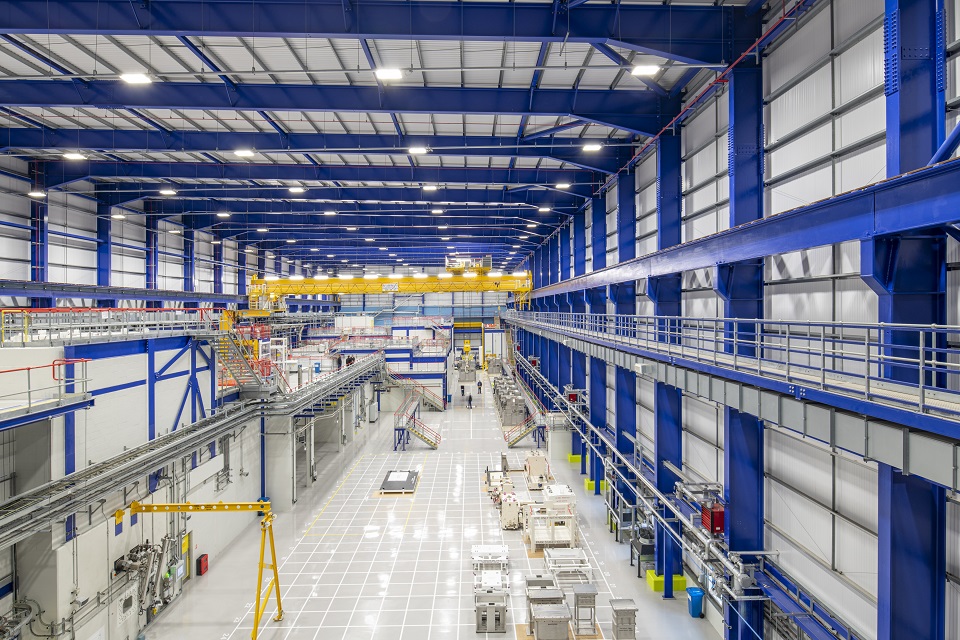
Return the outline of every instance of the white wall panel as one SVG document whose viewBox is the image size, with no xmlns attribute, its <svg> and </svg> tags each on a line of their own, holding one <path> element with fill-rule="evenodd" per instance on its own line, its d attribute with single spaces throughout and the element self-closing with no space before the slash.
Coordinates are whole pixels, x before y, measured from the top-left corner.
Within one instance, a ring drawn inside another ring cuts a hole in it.
<svg viewBox="0 0 960 640">
<path fill-rule="evenodd" d="M 884 9 L 884 0 L 858 0 L 854 2 L 834 2 L 834 27 L 835 37 L 838 42 L 844 42 L 866 27 L 870 22 L 882 17 Z"/>
<path fill-rule="evenodd" d="M 862 105 L 841 114 L 835 120 L 835 144 L 838 148 L 846 146 L 864 139 L 885 129 L 885 108 L 886 104 L 884 96 L 879 96 Z"/>
<path fill-rule="evenodd" d="M 835 87 L 838 106 L 842 105 L 879 86 L 884 82 L 883 64 L 884 60 L 882 30 L 877 29 L 866 37 L 835 57 Z"/>
<path fill-rule="evenodd" d="M 790 81 L 813 64 L 831 48 L 830 10 L 819 10 L 788 38 L 784 39 L 769 55 L 764 67 L 769 70 L 766 74 L 767 92 L 774 91 Z"/>
<path fill-rule="evenodd" d="M 832 168 L 828 165 L 809 172 L 788 182 L 777 184 L 767 190 L 768 197 L 767 215 L 771 215 L 813 203 L 833 195 L 832 180 Z"/>
<path fill-rule="evenodd" d="M 829 66 L 824 66 L 770 102 L 769 111 L 768 143 L 775 143 L 788 134 L 792 133 L 830 111 L 833 106 L 832 99 L 831 74 Z"/>
<path fill-rule="evenodd" d="M 836 162 L 836 189 L 838 193 L 849 191 L 878 181 L 886 177 L 886 165 L 885 146 L 882 142 L 868 148 L 845 156 Z"/>
</svg>

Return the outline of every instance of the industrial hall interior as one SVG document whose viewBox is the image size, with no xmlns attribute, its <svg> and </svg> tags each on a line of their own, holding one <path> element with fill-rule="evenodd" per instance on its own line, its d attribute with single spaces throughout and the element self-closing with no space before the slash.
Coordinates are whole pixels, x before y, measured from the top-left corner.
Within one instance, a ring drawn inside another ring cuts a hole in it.
<svg viewBox="0 0 960 640">
<path fill-rule="evenodd" d="M 0 640 L 960 640 L 960 0 L 0 0 Z"/>
</svg>

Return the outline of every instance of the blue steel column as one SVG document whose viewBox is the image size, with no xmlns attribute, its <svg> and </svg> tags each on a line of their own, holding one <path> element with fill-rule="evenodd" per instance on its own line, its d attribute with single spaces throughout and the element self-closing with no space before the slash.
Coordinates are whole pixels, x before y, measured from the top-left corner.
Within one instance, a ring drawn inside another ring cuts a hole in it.
<svg viewBox="0 0 960 640">
<path fill-rule="evenodd" d="M 572 244 L 572 273 L 574 277 L 584 275 L 585 271 L 586 243 L 586 211 L 581 211 L 574 215 L 571 227 Z M 570 350 L 571 358 L 571 382 L 574 388 L 586 390 L 587 382 L 586 368 L 587 364 L 586 354 L 577 350 Z M 583 291 L 568 294 L 568 303 L 570 312 L 574 314 L 582 314 L 586 312 L 586 299 Z M 581 456 L 581 473 L 585 473 L 586 453 L 582 440 L 575 430 L 571 434 L 571 450 L 573 454 Z"/>
<path fill-rule="evenodd" d="M 153 290 L 158 290 L 159 250 L 159 233 L 158 226 L 159 218 L 156 214 L 156 204 L 150 200 L 144 202 L 145 226 L 145 288 Z M 147 300 L 145 305 L 149 308 L 155 308 L 160 306 L 160 302 Z"/>
<path fill-rule="evenodd" d="M 224 255 L 222 241 L 221 243 L 213 245 L 213 292 L 221 295 L 224 291 Z M 218 303 L 213 306 L 220 308 L 226 308 L 226 304 L 222 303 Z"/>
<path fill-rule="evenodd" d="M 944 488 L 916 476 L 906 475 L 886 464 L 879 464 L 878 504 L 879 565 L 878 588 L 878 616 L 877 637 L 881 640 L 908 638 L 912 640 L 943 640 L 945 635 L 946 519 L 946 496 Z"/>
<path fill-rule="evenodd" d="M 879 515 L 878 640 L 909 638 L 919 640 L 941 640 L 945 633 L 945 496 L 942 488 L 916 476 L 905 476 L 901 471 L 881 463 L 879 470 Z M 885 84 L 887 131 L 887 175 L 892 176 L 926 166 L 945 138 L 944 9 L 942 0 L 885 0 Z M 946 237 L 940 229 L 925 234 L 879 237 L 861 243 L 861 275 L 878 297 L 878 321 L 882 323 L 946 324 Z M 916 332 L 886 331 L 883 336 L 885 356 L 938 360 L 939 354 L 921 353 Z M 883 377 L 913 383 L 920 382 L 918 368 L 887 362 L 878 373 Z M 945 347 L 941 339 L 925 346 Z"/>
<path fill-rule="evenodd" d="M 944 11 L 943 0 L 886 0 L 884 26 L 885 48 L 886 137 L 887 177 L 894 176 L 926 166 L 945 138 L 945 58 Z"/>
<path fill-rule="evenodd" d="M 590 421 L 595 426 L 605 430 L 606 422 L 606 363 L 603 359 L 591 357 L 589 383 Z M 594 271 L 604 268 L 606 264 L 606 216 L 605 201 L 602 197 L 592 199 L 591 205 L 592 227 L 591 227 L 593 266 Z M 606 290 L 602 288 L 594 288 L 586 291 L 591 314 L 606 314 Z M 600 495 L 600 482 L 603 478 L 602 459 L 591 451 L 590 478 L 594 483 L 594 494 Z"/>
<path fill-rule="evenodd" d="M 237 249 L 237 294 L 243 296 L 247 296 L 247 254 L 243 245 L 238 244 Z M 248 303 L 240 303 L 239 308 L 243 309 L 248 308 Z"/>
<path fill-rule="evenodd" d="M 111 208 L 109 204 L 97 202 L 97 252 L 96 256 L 97 274 L 97 286 L 102 287 L 109 287 L 111 283 L 112 261 L 112 229 Z M 116 300 L 97 300 L 97 306 L 101 308 L 116 307 Z"/>
<path fill-rule="evenodd" d="M 183 289 L 184 292 L 195 292 L 195 264 L 196 260 L 195 247 L 195 232 L 193 228 L 189 227 L 185 227 L 182 232 L 183 244 L 183 265 L 182 263 Z M 184 307 L 190 306 L 190 301 L 184 301 Z"/>
<path fill-rule="evenodd" d="M 656 485 L 660 491 L 671 495 L 675 490 L 674 485 L 679 478 L 663 465 L 665 461 L 682 468 L 682 406 L 680 389 L 656 381 L 654 400 L 655 437 L 654 448 Z M 658 250 L 681 243 L 681 141 L 679 135 L 660 136 L 657 153 L 657 230 Z M 673 576 L 682 572 L 680 547 L 662 525 L 658 525 L 655 542 L 655 572 L 664 577 L 664 598 L 673 598 Z M 654 303 L 654 313 L 658 316 L 679 316 L 681 311 L 681 275 L 677 273 L 647 280 L 647 294 Z M 675 337 L 669 333 L 673 328 L 673 322 L 662 320 L 658 322 L 658 339 L 662 341 L 675 341 Z M 679 524 L 669 526 L 675 532 L 679 532 Z"/>
<path fill-rule="evenodd" d="M 764 428 L 759 418 L 724 406 L 724 494 L 727 516 L 724 538 L 731 551 L 757 550 L 764 548 Z M 734 70 L 728 84 L 729 124 L 728 174 L 730 189 L 730 227 L 761 219 L 763 211 L 762 76 L 760 68 L 748 66 Z M 750 260 L 719 265 L 715 273 L 714 285 L 724 304 L 724 318 L 761 319 L 763 314 L 763 260 Z M 729 640 L 745 640 L 763 637 L 763 604 L 759 600 L 725 604 L 724 616 Z M 727 353 L 735 351 L 732 339 L 736 334 L 736 351 L 741 355 L 754 357 L 757 323 L 738 322 L 735 330 L 731 322 L 725 331 Z"/>
<path fill-rule="evenodd" d="M 49 282 L 49 230 L 48 207 L 46 198 L 30 198 L 30 250 L 31 262 L 30 277 L 31 281 L 41 283 Z M 31 162 L 28 169 L 32 185 L 32 190 L 46 193 L 45 167 L 43 163 Z M 32 298 L 31 303 L 32 308 L 51 308 L 54 304 L 53 298 Z"/>
</svg>

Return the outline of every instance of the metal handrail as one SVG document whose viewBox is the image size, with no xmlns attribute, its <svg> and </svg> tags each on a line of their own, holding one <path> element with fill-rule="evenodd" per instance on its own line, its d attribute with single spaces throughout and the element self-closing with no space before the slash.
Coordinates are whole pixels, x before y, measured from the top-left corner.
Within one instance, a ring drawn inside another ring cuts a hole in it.
<svg viewBox="0 0 960 640">
<path fill-rule="evenodd" d="M 960 344 L 960 326 L 865 323 L 781 321 L 761 319 L 707 318 L 509 311 L 504 316 L 514 321 L 563 331 L 568 334 L 594 337 L 615 345 L 624 345 L 718 367 L 773 378 L 793 384 L 821 389 L 918 411 L 960 415 L 960 355 L 951 345 Z"/>
<path fill-rule="evenodd" d="M 61 402 L 69 395 L 86 394 L 89 380 L 87 376 L 87 364 L 90 359 L 57 359 L 49 364 L 0 370 L 0 387 L 5 393 L 0 394 L 0 402 L 4 411 L 30 411 L 40 403 Z M 37 375 L 42 372 L 44 378 L 49 374 L 53 384 L 38 383 Z M 68 376 L 65 367 L 79 364 L 79 370 Z"/>
<path fill-rule="evenodd" d="M 41 345 L 111 338 L 117 335 L 193 331 L 219 331 L 219 310 L 203 308 L 172 309 L 90 308 L 23 309 L 18 308 L 0 309 L 0 347 Z"/>
</svg>

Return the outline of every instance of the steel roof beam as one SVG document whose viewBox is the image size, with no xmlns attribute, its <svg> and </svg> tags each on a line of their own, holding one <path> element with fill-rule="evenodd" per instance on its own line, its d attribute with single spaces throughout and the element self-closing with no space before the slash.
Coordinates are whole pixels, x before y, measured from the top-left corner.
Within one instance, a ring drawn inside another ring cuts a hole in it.
<svg viewBox="0 0 960 640">
<path fill-rule="evenodd" d="M 544 190 L 509 190 L 505 188 L 446 188 L 428 192 L 419 187 L 396 188 L 374 187 L 309 187 L 301 194 L 293 194 L 285 187 L 204 184 L 190 185 L 171 185 L 167 183 L 96 183 L 96 198 L 102 202 L 116 206 L 143 199 L 161 198 L 159 190 L 165 188 L 175 188 L 178 198 L 201 199 L 217 199 L 228 198 L 241 201 L 262 200 L 287 200 L 292 201 L 325 200 L 337 205 L 341 202 L 380 203 L 388 206 L 393 203 L 420 204 L 423 209 L 432 206 L 474 203 L 503 203 L 509 206 L 522 206 L 579 207 L 582 202 L 576 194 Z M 316 202 L 317 207 L 331 205 Z"/>
<path fill-rule="evenodd" d="M 237 84 L 234 91 L 225 91 L 222 85 L 209 83 L 165 82 L 146 85 L 132 85 L 116 80 L 91 80 L 81 84 L 60 80 L 13 80 L 0 83 L 0 103 L 8 106 L 125 109 L 170 109 L 195 110 L 356 112 L 362 113 L 483 114 L 570 117 L 649 137 L 662 128 L 680 108 L 678 100 L 660 97 L 651 91 L 560 90 L 552 89 L 425 87 L 390 86 L 381 90 L 376 86 L 264 84 Z"/>
<path fill-rule="evenodd" d="M 744 9 L 733 7 L 591 4 L 577 7 L 575 20 L 560 21 L 554 30 L 554 8 L 551 3 L 459 2 L 414 0 L 410 2 L 353 2 L 346 21 L 342 1 L 264 0 L 252 3 L 246 0 L 190 0 L 159 2 L 130 2 L 126 0 L 20 0 L 3 4 L 0 10 L 0 32 L 10 34 L 96 34 L 100 35 L 270 37 L 541 42 L 567 42 L 604 43 L 691 64 L 716 65 L 729 61 L 750 44 L 756 35 L 741 27 L 735 17 L 744 16 Z"/>
<path fill-rule="evenodd" d="M 55 161 L 44 163 L 48 188 L 56 188 L 74 182 L 92 178 L 118 178 L 194 180 L 201 179 L 318 181 L 411 182 L 435 184 L 509 184 L 552 185 L 562 182 L 573 184 L 570 192 L 584 191 L 588 193 L 596 186 L 599 174 L 583 170 L 561 169 L 454 168 L 446 167 L 295 165 L 240 163 L 225 164 L 173 162 L 137 163 Z"/>
<path fill-rule="evenodd" d="M 550 133 L 540 132 L 524 138 L 518 143 L 517 138 L 481 136 L 405 136 L 369 134 L 334 134 L 312 133 L 282 134 L 254 132 L 76 129 L 48 129 L 10 128 L 0 130 L 0 150 L 20 149 L 39 150 L 85 150 L 109 152 L 231 152 L 238 149 L 252 149 L 259 152 L 344 153 L 407 154 L 408 146 L 421 145 L 429 149 L 431 155 L 449 156 L 512 157 L 548 158 L 590 170 L 613 173 L 628 161 L 634 152 L 629 142 L 616 147 L 617 140 L 604 140 L 602 151 L 586 154 L 580 149 L 587 139 L 565 137 L 541 139 Z M 552 133 L 584 124 L 579 122 L 547 130 Z M 138 113 L 136 114 L 153 126 L 158 126 L 152 120 Z"/>
</svg>

